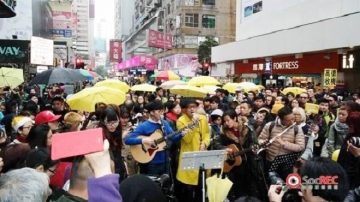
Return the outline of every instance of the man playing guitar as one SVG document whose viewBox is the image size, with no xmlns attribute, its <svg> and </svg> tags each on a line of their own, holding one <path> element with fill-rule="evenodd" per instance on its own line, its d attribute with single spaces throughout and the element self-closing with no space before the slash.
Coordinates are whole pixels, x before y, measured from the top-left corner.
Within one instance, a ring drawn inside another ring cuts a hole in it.
<svg viewBox="0 0 360 202">
<path fill-rule="evenodd" d="M 149 113 L 149 119 L 137 126 L 133 131 L 129 133 L 127 138 L 125 140 L 125 144 L 132 145 L 141 145 L 146 146 L 152 148 L 156 148 L 157 146 L 156 140 L 150 137 L 156 130 L 161 130 L 163 136 L 165 137 L 169 134 L 173 133 L 173 129 L 172 129 L 167 121 L 161 118 L 164 111 L 164 107 L 161 101 L 156 100 L 149 103 L 144 107 Z M 169 174 L 169 168 L 168 157 L 165 151 L 158 151 L 150 162 L 140 165 L 140 173 L 144 174 L 151 175 L 159 176 L 163 174 Z M 186 131 L 182 131 L 184 132 L 176 134 L 169 139 L 175 142 L 179 141 L 182 137 L 182 134 L 186 134 Z"/>
</svg>

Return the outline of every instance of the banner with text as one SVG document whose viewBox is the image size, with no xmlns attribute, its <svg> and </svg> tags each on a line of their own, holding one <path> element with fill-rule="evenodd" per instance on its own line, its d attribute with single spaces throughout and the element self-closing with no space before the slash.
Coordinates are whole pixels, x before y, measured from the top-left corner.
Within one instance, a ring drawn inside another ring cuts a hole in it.
<svg viewBox="0 0 360 202">
<path fill-rule="evenodd" d="M 115 63 L 122 62 L 122 41 L 120 40 L 110 40 L 110 61 L 113 62 L 117 62 Z"/>
<path fill-rule="evenodd" d="M 148 32 L 148 45 L 149 47 L 153 47 L 165 49 L 172 49 L 172 35 L 170 34 L 165 34 L 161 32 L 149 29 Z"/>
<path fill-rule="evenodd" d="M 334 88 L 336 86 L 337 78 L 337 69 L 324 69 L 324 86 L 327 87 Z"/>
</svg>

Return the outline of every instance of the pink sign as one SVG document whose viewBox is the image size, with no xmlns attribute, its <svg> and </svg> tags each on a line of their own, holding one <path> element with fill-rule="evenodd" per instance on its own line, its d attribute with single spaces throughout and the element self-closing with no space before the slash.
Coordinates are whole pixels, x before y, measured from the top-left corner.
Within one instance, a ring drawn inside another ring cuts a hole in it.
<svg viewBox="0 0 360 202">
<path fill-rule="evenodd" d="M 125 67 L 123 62 L 119 63 L 118 62 L 117 69 L 119 70 L 123 70 L 124 68 Z"/>
<path fill-rule="evenodd" d="M 148 70 L 154 70 L 156 67 L 158 62 L 156 58 L 152 56 L 140 55 L 139 55 L 132 57 L 132 58 L 122 62 L 117 65 L 117 69 L 121 70 L 133 68 L 131 67 L 139 67 L 143 66 L 144 67 Z"/>
<path fill-rule="evenodd" d="M 122 60 L 122 42 L 119 40 L 110 40 L 110 61 L 113 62 L 121 62 Z"/>
<path fill-rule="evenodd" d="M 165 34 L 161 32 L 149 29 L 148 32 L 148 45 L 149 47 L 153 47 L 165 49 L 172 49 L 172 35 L 170 34 Z"/>
</svg>

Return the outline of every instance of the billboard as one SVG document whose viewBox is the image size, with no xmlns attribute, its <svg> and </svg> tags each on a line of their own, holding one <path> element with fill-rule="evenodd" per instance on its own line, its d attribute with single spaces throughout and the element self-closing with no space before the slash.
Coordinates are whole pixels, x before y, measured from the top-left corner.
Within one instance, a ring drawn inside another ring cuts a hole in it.
<svg viewBox="0 0 360 202">
<path fill-rule="evenodd" d="M 148 45 L 149 47 L 153 47 L 165 49 L 172 49 L 172 36 L 171 34 L 167 34 L 157 31 L 149 29 L 148 32 Z"/>
<path fill-rule="evenodd" d="M 121 40 L 116 40 L 112 39 L 114 40 L 110 40 L 110 61 L 113 62 L 121 62 L 122 60 L 122 44 Z"/>
<path fill-rule="evenodd" d="M 20 1 L 22 2 L 17 1 L 17 4 L 15 8 L 16 16 L 11 18 L 0 18 L 0 39 L 13 39 L 14 35 L 18 38 L 14 38 L 14 39 L 25 40 L 30 40 L 32 35 L 33 35 L 32 30 L 33 30 L 32 25 L 32 1 Z"/>
<path fill-rule="evenodd" d="M 38 37 L 32 37 L 31 40 L 31 51 L 30 62 L 31 64 L 44 65 L 52 66 L 53 65 L 54 51 L 54 44 L 52 40 L 42 38 Z"/>
<path fill-rule="evenodd" d="M 159 59 L 159 63 L 158 66 L 159 70 L 172 70 L 179 74 L 183 76 L 194 76 L 196 71 L 201 65 L 198 61 L 198 59 L 197 54 L 177 54 Z"/>
<path fill-rule="evenodd" d="M 30 42 L 26 40 L 0 40 L 0 63 L 18 63 L 16 64 L 24 63 L 24 64 L 29 62 L 29 44 Z"/>
<path fill-rule="evenodd" d="M 50 18 L 52 18 L 48 21 L 49 33 L 55 37 L 70 38 L 71 38 L 73 33 L 72 34 L 73 22 L 73 15 L 71 9 L 71 3 L 69 2 L 61 2 L 63 3 L 55 2 L 49 2 L 48 4 L 50 11 Z"/>
</svg>

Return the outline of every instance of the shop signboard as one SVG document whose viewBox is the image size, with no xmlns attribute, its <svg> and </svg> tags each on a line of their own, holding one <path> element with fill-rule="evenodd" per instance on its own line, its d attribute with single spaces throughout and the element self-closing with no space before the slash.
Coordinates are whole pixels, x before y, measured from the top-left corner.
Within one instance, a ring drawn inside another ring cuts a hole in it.
<svg viewBox="0 0 360 202">
<path fill-rule="evenodd" d="M 323 86 L 327 87 L 332 88 L 336 86 L 337 76 L 337 69 L 326 68 L 325 70 L 324 68 L 324 81 Z"/>
<path fill-rule="evenodd" d="M 113 62 L 118 63 L 116 62 L 121 62 L 122 60 L 122 44 L 121 40 L 110 40 L 110 61 Z"/>
<path fill-rule="evenodd" d="M 151 47 L 166 49 L 171 49 L 172 47 L 172 35 L 170 34 L 166 34 L 162 32 L 157 31 L 149 29 L 148 32 L 148 46 Z"/>
<path fill-rule="evenodd" d="M 241 61 L 235 63 L 235 73 L 238 74 L 248 73 L 265 74 L 269 74 L 270 71 L 274 75 L 297 74 L 317 74 L 321 75 L 327 67 L 340 67 L 339 55 L 335 52 L 332 53 L 324 53 L 304 54 L 302 58 L 295 58 L 295 56 L 290 56 L 272 57 L 270 62 L 264 58 L 250 59 L 245 62 Z"/>
<path fill-rule="evenodd" d="M 50 19 L 48 22 L 49 29 L 49 33 L 54 37 L 65 38 L 71 38 L 73 33 L 72 34 L 73 22 L 73 17 L 71 9 L 71 3 L 67 2 L 64 2 L 60 4 L 56 2 L 49 2 L 48 6 L 50 7 L 51 13 Z"/>
<path fill-rule="evenodd" d="M 26 40 L 0 40 L 0 63 L 28 63 L 29 61 L 29 45 L 30 41 Z"/>
</svg>

